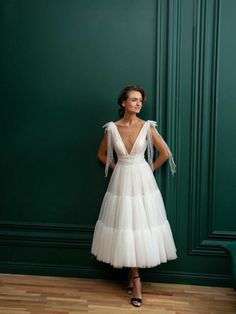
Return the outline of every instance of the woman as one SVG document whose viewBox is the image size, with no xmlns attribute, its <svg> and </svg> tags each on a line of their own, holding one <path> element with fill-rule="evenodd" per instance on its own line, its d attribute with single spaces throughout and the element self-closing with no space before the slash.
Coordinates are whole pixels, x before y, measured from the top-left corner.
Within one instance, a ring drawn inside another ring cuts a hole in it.
<svg viewBox="0 0 236 314">
<path fill-rule="evenodd" d="M 106 165 L 105 170 L 106 177 L 109 168 L 114 169 L 105 195 L 102 204 L 99 217 L 96 223 L 93 239 L 91 252 L 100 261 L 111 264 L 115 268 L 129 267 L 127 292 L 132 295 L 131 300 L 132 305 L 139 307 L 142 303 L 141 281 L 139 274 L 139 268 L 155 267 L 161 263 L 177 258 L 175 245 L 167 218 L 161 194 L 154 177 L 153 172 L 160 167 L 168 158 L 173 175 L 175 171 L 175 165 L 170 150 L 156 129 L 156 122 L 148 120 L 144 121 L 136 116 L 142 108 L 145 97 L 145 93 L 142 87 L 133 85 L 125 87 L 118 99 L 121 119 L 115 122 L 110 122 L 104 125 L 105 133 L 98 150 L 97 158 Z M 159 151 L 158 157 L 153 163 L 153 145 Z M 115 150 L 117 157 L 117 164 L 114 163 L 113 150 Z M 145 152 L 147 148 L 148 163 L 145 159 Z"/>
</svg>

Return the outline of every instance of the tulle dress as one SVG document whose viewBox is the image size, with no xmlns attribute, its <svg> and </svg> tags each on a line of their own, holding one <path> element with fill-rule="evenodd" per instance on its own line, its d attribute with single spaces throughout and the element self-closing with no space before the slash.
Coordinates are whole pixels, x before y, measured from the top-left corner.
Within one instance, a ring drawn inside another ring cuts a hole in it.
<svg viewBox="0 0 236 314">
<path fill-rule="evenodd" d="M 110 179 L 108 187 L 103 199 L 98 219 L 96 223 L 92 242 L 91 253 L 95 256 L 97 260 L 110 264 L 115 268 L 130 267 L 150 268 L 160 264 L 177 258 L 175 245 L 169 223 L 166 216 L 165 208 L 162 197 L 151 168 L 153 160 L 153 148 L 151 132 L 152 126 L 164 143 L 169 153 L 169 163 L 173 175 L 175 171 L 175 164 L 169 148 L 157 130 L 156 129 L 156 121 L 146 120 L 143 125 L 129 154 L 128 153 L 117 128 L 114 122 L 109 122 L 103 126 L 108 135 L 107 154 L 107 158 L 105 170 L 105 175 L 107 175 L 109 165 L 113 160 L 113 149 L 116 153 L 118 159 Z M 146 161 L 145 156 L 146 149 L 148 154 Z"/>
</svg>

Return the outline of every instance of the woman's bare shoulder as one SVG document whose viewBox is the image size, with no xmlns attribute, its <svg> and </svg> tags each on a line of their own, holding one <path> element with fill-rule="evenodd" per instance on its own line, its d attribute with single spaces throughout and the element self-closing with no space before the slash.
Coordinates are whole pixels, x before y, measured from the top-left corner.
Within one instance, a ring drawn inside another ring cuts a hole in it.
<svg viewBox="0 0 236 314">
<path fill-rule="evenodd" d="M 142 119 L 139 119 L 139 122 L 142 124 L 144 124 L 146 121 Z"/>
<path fill-rule="evenodd" d="M 114 121 L 115 124 L 118 125 L 122 122 L 121 118 L 120 120 Z"/>
</svg>

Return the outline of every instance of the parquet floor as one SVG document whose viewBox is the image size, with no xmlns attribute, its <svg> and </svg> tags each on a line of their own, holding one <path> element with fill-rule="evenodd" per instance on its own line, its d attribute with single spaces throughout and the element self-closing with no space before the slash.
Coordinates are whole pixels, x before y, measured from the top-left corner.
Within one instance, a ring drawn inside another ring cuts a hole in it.
<svg viewBox="0 0 236 314">
<path fill-rule="evenodd" d="M 133 313 L 154 314 L 197 314 L 227 314 L 236 313 L 236 292 L 230 288 L 211 287 L 143 282 L 143 299 L 144 305 L 140 308 L 134 308 L 131 304 L 123 282 L 99 280 L 42 276 L 8 275 L 2 274 L 0 277 L 0 314 L 82 314 L 86 313 L 97 314 L 129 314 Z"/>
</svg>

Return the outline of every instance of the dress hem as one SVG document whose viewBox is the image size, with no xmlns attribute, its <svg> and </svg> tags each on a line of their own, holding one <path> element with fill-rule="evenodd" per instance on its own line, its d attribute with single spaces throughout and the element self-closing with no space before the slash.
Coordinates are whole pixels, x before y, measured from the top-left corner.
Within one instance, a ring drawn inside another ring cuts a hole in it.
<svg viewBox="0 0 236 314">
<path fill-rule="evenodd" d="M 146 265 L 148 266 L 143 265 L 141 266 L 136 264 L 134 265 L 115 265 L 110 262 L 106 261 L 103 260 L 98 258 L 96 254 L 91 253 L 93 257 L 95 257 L 97 261 L 107 264 L 111 266 L 116 269 L 129 268 L 135 268 L 133 267 L 142 268 L 153 268 L 165 263 L 167 263 L 169 261 L 175 260 L 179 257 L 176 255 L 176 257 L 170 258 L 169 258 L 165 261 L 163 261 L 159 263 L 152 265 Z"/>
</svg>

